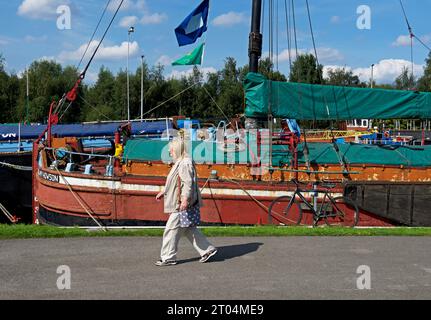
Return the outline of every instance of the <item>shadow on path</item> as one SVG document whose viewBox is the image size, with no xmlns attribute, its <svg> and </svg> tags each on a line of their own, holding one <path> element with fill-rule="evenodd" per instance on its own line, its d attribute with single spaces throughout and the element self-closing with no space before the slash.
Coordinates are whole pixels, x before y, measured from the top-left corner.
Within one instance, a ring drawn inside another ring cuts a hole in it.
<svg viewBox="0 0 431 320">
<path fill-rule="evenodd" d="M 255 242 L 257 243 L 252 243 L 236 245 L 226 246 L 217 247 L 218 251 L 216 255 L 210 259 L 208 263 L 216 262 L 220 262 L 231 259 L 243 256 L 251 253 L 256 252 L 263 243 L 259 243 Z M 191 258 L 179 261 L 178 260 L 178 264 L 182 264 L 192 262 L 199 261 L 201 258 Z"/>
</svg>

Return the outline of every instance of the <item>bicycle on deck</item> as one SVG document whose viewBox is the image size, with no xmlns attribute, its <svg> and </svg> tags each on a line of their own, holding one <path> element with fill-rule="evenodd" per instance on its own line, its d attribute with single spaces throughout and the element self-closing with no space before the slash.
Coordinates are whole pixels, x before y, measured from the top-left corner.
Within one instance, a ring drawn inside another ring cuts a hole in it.
<svg viewBox="0 0 431 320">
<path fill-rule="evenodd" d="M 354 227 L 358 224 L 359 218 L 359 210 L 357 204 L 352 200 L 343 196 L 332 197 L 331 190 L 337 186 L 331 183 L 319 182 L 313 183 L 313 188 L 304 189 L 299 185 L 308 186 L 296 180 L 291 181 L 297 186 L 292 196 L 288 195 L 282 196 L 274 199 L 269 207 L 269 223 L 275 218 L 280 224 L 287 225 L 311 225 L 316 228 L 322 221 L 329 226 L 339 226 Z M 308 197 L 304 196 L 307 192 L 310 196 Z"/>
</svg>

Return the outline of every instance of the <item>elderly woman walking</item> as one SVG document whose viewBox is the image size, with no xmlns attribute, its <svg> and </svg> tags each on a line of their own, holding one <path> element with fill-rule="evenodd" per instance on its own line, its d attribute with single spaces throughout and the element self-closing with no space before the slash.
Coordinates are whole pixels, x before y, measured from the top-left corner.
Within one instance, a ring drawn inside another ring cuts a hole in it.
<svg viewBox="0 0 431 320">
<path fill-rule="evenodd" d="M 217 253 L 217 249 L 212 245 L 208 241 L 202 233 L 197 228 L 200 222 L 200 208 L 202 205 L 202 201 L 197 179 L 196 169 L 193 161 L 188 155 L 186 151 L 186 145 L 184 138 L 178 137 L 171 141 L 169 147 L 170 154 L 174 161 L 174 164 L 168 176 L 164 190 L 155 197 L 158 202 L 164 197 L 164 212 L 169 214 L 163 237 L 163 242 L 161 252 L 161 259 L 156 262 L 156 266 L 167 266 L 177 264 L 176 258 L 179 240 L 182 236 L 186 236 L 201 256 L 200 262 L 205 263 Z"/>
</svg>

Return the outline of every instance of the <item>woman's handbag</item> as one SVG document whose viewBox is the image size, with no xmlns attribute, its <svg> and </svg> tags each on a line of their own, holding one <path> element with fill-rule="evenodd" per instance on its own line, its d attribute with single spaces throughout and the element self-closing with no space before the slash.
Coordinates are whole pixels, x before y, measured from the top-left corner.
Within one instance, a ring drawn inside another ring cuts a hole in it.
<svg viewBox="0 0 431 320">
<path fill-rule="evenodd" d="M 179 212 L 180 220 L 180 225 L 182 228 L 195 227 L 199 225 L 200 223 L 200 212 L 199 201 L 193 205 L 190 205 L 187 209 L 187 210 Z M 178 198 L 180 204 L 181 202 L 181 180 L 179 176 L 178 177 L 177 183 L 178 185 Z"/>
</svg>

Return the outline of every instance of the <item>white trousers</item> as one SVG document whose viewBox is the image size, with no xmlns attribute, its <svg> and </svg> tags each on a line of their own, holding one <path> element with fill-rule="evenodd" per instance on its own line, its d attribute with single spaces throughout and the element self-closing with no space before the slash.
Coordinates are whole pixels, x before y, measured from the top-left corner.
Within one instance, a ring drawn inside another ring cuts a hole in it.
<svg viewBox="0 0 431 320">
<path fill-rule="evenodd" d="M 206 238 L 196 227 L 181 228 L 180 222 L 180 218 L 179 213 L 171 213 L 166 225 L 163 237 L 163 242 L 161 252 L 161 261 L 176 260 L 177 251 L 179 242 L 182 236 L 186 236 L 193 245 L 201 257 L 207 253 L 215 248 Z"/>
</svg>

